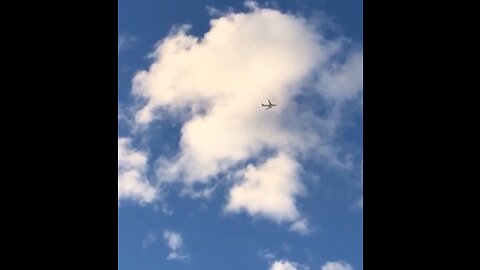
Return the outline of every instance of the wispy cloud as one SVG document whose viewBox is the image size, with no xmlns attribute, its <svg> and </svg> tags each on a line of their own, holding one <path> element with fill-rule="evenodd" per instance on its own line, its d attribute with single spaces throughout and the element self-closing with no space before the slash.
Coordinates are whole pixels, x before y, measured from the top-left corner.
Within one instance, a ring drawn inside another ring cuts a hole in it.
<svg viewBox="0 0 480 270">
<path fill-rule="evenodd" d="M 206 10 L 209 15 L 209 16 L 214 17 L 218 17 L 226 14 L 226 12 L 224 12 L 214 7 L 210 6 L 206 6 Z"/>
<path fill-rule="evenodd" d="M 261 250 L 258 252 L 258 256 L 268 261 L 270 261 L 276 258 L 276 255 L 274 253 L 267 249 L 263 250 Z"/>
<path fill-rule="evenodd" d="M 162 202 L 159 204 L 155 204 L 153 207 L 155 212 L 161 212 L 166 215 L 171 215 L 175 212 L 174 211 L 170 209 L 170 208 L 166 202 Z"/>
<path fill-rule="evenodd" d="M 169 232 L 168 230 L 164 232 L 164 238 L 167 242 L 167 246 L 168 246 L 170 250 L 168 255 L 166 259 L 169 260 L 181 260 L 188 259 L 189 255 L 185 254 L 183 250 L 183 242 L 181 234 L 176 232 L 170 231 Z"/>
<path fill-rule="evenodd" d="M 154 233 L 148 233 L 145 237 L 142 242 L 142 246 L 143 248 L 147 248 L 149 246 L 153 244 L 157 241 L 157 235 Z"/>
<path fill-rule="evenodd" d="M 131 45 L 137 40 L 136 37 L 133 36 L 128 34 L 120 34 L 118 37 L 118 54 L 123 50 L 130 48 L 131 48 Z"/>
<path fill-rule="evenodd" d="M 310 226 L 308 220 L 305 218 L 304 218 L 293 223 L 290 228 L 289 230 L 292 231 L 296 232 L 302 235 L 307 235 L 312 233 L 313 231 L 313 230 Z"/>
<path fill-rule="evenodd" d="M 357 98 L 363 87 L 363 51 L 359 50 L 351 52 L 343 63 L 335 63 L 330 70 L 322 70 L 322 79 L 318 81 L 317 89 L 322 95 L 331 99 L 342 101 L 344 100 Z"/>
</svg>

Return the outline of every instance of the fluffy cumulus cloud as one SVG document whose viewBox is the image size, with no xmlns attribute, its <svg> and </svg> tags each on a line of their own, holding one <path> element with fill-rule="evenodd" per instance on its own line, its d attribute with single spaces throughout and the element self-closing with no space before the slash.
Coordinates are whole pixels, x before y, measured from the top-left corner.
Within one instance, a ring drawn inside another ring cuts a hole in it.
<svg viewBox="0 0 480 270">
<path fill-rule="evenodd" d="M 270 270 L 297 270 L 297 269 L 294 264 L 288 261 L 275 261 L 271 266 Z"/>
<path fill-rule="evenodd" d="M 167 260 L 180 260 L 187 259 L 188 255 L 184 254 L 183 249 L 183 242 L 181 234 L 176 232 L 170 231 L 165 231 L 163 236 L 166 241 L 170 251 L 167 257 Z"/>
<path fill-rule="evenodd" d="M 309 268 L 307 267 L 294 262 L 291 262 L 287 260 L 279 260 L 272 263 L 270 269 L 268 270 L 308 270 Z"/>
<path fill-rule="evenodd" d="M 334 262 L 328 262 L 324 264 L 321 268 L 321 270 L 353 270 L 353 267 L 349 264 L 343 261 L 336 261 Z"/>
<path fill-rule="evenodd" d="M 131 140 L 127 138 L 118 138 L 118 200 L 120 206 L 120 201 L 128 199 L 142 203 L 140 204 L 150 203 L 157 198 L 157 191 L 148 181 L 145 177 L 145 174 L 147 159 L 146 153 L 132 149 L 131 146 Z"/>
<path fill-rule="evenodd" d="M 244 175 L 244 179 L 230 190 L 229 201 L 226 207 L 226 211 L 235 212 L 245 211 L 251 215 L 264 215 L 279 222 L 284 221 L 293 221 L 298 219 L 300 215 L 295 204 L 295 196 L 300 194 L 305 190 L 297 176 L 297 171 L 299 166 L 295 161 L 285 154 L 281 154 L 273 158 L 268 159 L 265 163 L 257 167 L 250 165 L 246 168 Z"/>
<path fill-rule="evenodd" d="M 228 194 L 225 210 L 229 212 L 245 212 L 253 216 L 262 216 L 278 222 L 297 222 L 303 219 L 295 199 L 305 192 L 299 174 L 301 170 L 300 159 L 306 155 L 315 155 L 321 158 L 328 164 L 342 164 L 337 147 L 331 143 L 337 116 L 333 113 L 327 113 L 323 116 L 315 115 L 310 108 L 298 104 L 296 97 L 307 92 L 338 104 L 348 99 L 355 98 L 361 90 L 362 78 L 362 52 L 346 52 L 343 38 L 326 40 L 313 24 L 302 18 L 266 8 L 260 8 L 252 1 L 246 4 L 251 9 L 244 13 L 229 12 L 210 21 L 211 29 L 201 38 L 187 34 L 190 26 L 175 27 L 169 36 L 160 41 L 152 54 L 153 62 L 149 69 L 137 73 L 133 80 L 133 94 L 146 102 L 136 112 L 135 119 L 137 126 L 146 127 L 154 120 L 174 118 L 182 122 L 181 137 L 178 154 L 158 158 L 156 170 L 160 183 L 181 182 L 186 188 L 199 184 L 208 184 L 229 174 L 236 181 Z M 278 104 L 276 108 L 266 111 L 259 105 L 269 99 Z M 300 232 L 305 224 L 299 223 L 293 227 Z M 338 55 L 343 55 L 343 61 L 336 60 Z"/>
</svg>

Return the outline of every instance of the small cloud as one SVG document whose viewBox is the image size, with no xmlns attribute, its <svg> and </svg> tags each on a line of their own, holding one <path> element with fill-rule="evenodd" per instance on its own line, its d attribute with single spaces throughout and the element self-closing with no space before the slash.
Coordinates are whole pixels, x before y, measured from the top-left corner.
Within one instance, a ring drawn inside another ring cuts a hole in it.
<svg viewBox="0 0 480 270">
<path fill-rule="evenodd" d="M 142 204 L 146 204 L 151 203 L 158 198 L 158 190 L 152 186 L 145 176 L 145 174 L 147 167 L 147 153 L 133 149 L 131 146 L 131 139 L 127 138 L 118 138 L 118 204 L 120 205 L 120 200 L 132 200 Z"/>
<path fill-rule="evenodd" d="M 224 13 L 219 10 L 213 7 L 209 6 L 208 7 L 207 5 L 206 10 L 209 15 L 209 16 L 213 17 L 222 16 L 223 14 Z"/>
<path fill-rule="evenodd" d="M 309 225 L 309 223 L 307 219 L 302 219 L 297 221 L 292 224 L 289 230 L 292 231 L 296 232 L 302 235 L 307 235 L 311 233 L 312 231 L 312 230 Z"/>
<path fill-rule="evenodd" d="M 343 261 L 336 261 L 334 262 L 328 262 L 324 264 L 321 268 L 321 270 L 353 270 L 353 267 L 349 264 Z"/>
<path fill-rule="evenodd" d="M 155 204 L 154 207 L 154 211 L 159 212 L 160 210 L 163 214 L 168 215 L 172 215 L 174 213 L 173 210 L 170 209 L 166 203 L 161 203 L 163 204 Z"/>
<path fill-rule="evenodd" d="M 183 243 L 182 239 L 181 234 L 175 232 L 169 231 L 165 231 L 164 233 L 164 237 L 167 241 L 167 243 L 168 247 L 172 250 L 177 250 L 181 248 Z"/>
<path fill-rule="evenodd" d="M 176 232 L 170 231 L 169 232 L 168 230 L 164 232 L 164 238 L 167 242 L 167 246 L 169 247 L 170 251 L 167 257 L 165 258 L 168 260 L 181 260 L 189 258 L 189 255 L 185 254 L 183 251 L 183 242 L 181 234 Z"/>
<path fill-rule="evenodd" d="M 188 257 L 188 255 L 183 254 L 173 251 L 171 251 L 168 255 L 166 259 L 169 260 L 180 260 L 187 259 Z"/>
<path fill-rule="evenodd" d="M 134 36 L 126 34 L 120 34 L 118 37 L 118 53 L 125 49 L 131 48 L 131 44 L 135 42 L 137 40 Z"/>
<path fill-rule="evenodd" d="M 261 250 L 258 252 L 258 256 L 268 261 L 270 261 L 276 258 L 276 255 L 272 252 L 267 249 L 263 249 L 265 250 Z"/>
<path fill-rule="evenodd" d="M 278 260 L 273 263 L 272 264 L 269 270 L 307 270 L 310 268 L 307 266 L 303 265 L 293 262 L 286 260 Z"/>
</svg>

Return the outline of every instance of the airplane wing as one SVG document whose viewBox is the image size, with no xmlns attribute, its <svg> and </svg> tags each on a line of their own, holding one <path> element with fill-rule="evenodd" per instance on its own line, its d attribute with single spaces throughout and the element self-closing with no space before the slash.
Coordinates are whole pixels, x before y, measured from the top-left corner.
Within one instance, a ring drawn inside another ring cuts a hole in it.
<svg viewBox="0 0 480 270">
<path fill-rule="evenodd" d="M 269 108 L 268 106 L 266 110 L 268 110 L 272 107 L 270 105 Z"/>
<path fill-rule="evenodd" d="M 271 101 L 268 99 L 269 103 L 269 105 L 272 105 Z"/>
</svg>

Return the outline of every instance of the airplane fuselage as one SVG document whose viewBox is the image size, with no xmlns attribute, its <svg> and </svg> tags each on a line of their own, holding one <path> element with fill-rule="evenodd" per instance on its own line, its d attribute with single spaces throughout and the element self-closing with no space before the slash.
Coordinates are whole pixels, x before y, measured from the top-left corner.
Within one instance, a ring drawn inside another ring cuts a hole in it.
<svg viewBox="0 0 480 270">
<path fill-rule="evenodd" d="M 274 106 L 278 106 L 276 104 L 272 104 L 270 100 L 268 100 L 269 102 L 269 104 L 262 104 L 264 103 L 260 104 L 263 106 L 261 107 L 267 107 L 267 110 Z"/>
</svg>

